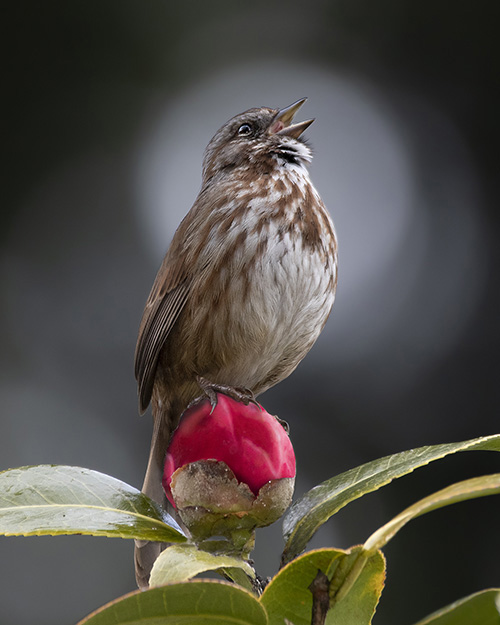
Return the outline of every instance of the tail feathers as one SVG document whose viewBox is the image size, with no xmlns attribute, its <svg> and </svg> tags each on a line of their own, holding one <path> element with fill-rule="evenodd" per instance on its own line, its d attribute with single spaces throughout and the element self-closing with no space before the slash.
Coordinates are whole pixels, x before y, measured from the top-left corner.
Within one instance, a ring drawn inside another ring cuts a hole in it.
<svg viewBox="0 0 500 625">
<path fill-rule="evenodd" d="M 149 587 L 149 581 L 153 565 L 156 560 L 162 551 L 168 544 L 148 541 L 135 540 L 135 544 L 134 556 L 135 562 L 135 575 L 137 584 L 140 589 L 145 589 Z"/>
<path fill-rule="evenodd" d="M 167 510 L 167 500 L 162 485 L 165 455 L 172 428 L 169 420 L 164 413 L 155 410 L 153 433 L 150 454 L 142 491 Z M 147 588 L 152 567 L 159 554 L 166 548 L 167 544 L 158 542 L 135 540 L 135 568 L 136 580 L 139 588 Z"/>
</svg>

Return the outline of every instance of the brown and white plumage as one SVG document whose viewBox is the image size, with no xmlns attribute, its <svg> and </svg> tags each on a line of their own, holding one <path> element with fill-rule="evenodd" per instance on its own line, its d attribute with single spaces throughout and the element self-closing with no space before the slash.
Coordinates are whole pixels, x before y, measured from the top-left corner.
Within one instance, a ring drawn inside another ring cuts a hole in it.
<svg viewBox="0 0 500 625">
<path fill-rule="evenodd" d="M 214 383 L 235 387 L 247 387 L 258 395 L 290 374 L 314 344 L 327 319 L 333 304 L 336 284 L 336 238 L 330 217 L 310 180 L 306 166 L 311 158 L 310 148 L 298 137 L 312 121 L 289 125 L 301 101 L 281 111 L 267 108 L 251 109 L 234 118 L 221 128 L 208 145 L 204 158 L 202 188 L 192 208 L 180 224 L 158 273 L 147 302 L 140 327 L 135 359 L 135 370 L 139 391 L 139 404 L 141 413 L 152 403 L 154 426 L 152 445 L 143 491 L 160 503 L 165 503 L 161 480 L 166 449 L 172 431 L 187 404 L 201 393 L 196 376 L 201 376 Z M 162 546 L 142 542 L 136 548 L 136 572 L 139 585 L 146 585 L 150 568 Z"/>
</svg>

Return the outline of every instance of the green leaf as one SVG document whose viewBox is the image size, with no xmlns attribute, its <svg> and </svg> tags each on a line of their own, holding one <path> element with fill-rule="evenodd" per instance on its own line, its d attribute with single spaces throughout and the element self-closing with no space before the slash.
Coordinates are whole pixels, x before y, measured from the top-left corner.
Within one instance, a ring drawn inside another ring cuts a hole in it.
<svg viewBox="0 0 500 625">
<path fill-rule="evenodd" d="M 370 623 L 383 588 L 385 576 L 385 562 L 382 553 L 364 554 L 359 546 L 347 551 L 331 549 L 311 551 L 297 558 L 287 565 L 273 578 L 264 591 L 261 600 L 267 611 L 270 625 L 283 625 L 284 618 L 296 625 L 310 625 L 313 599 L 309 587 L 319 570 L 325 573 L 330 581 L 330 606 L 326 621 L 327 625 L 366 625 Z M 354 575 L 354 583 L 350 584 L 350 579 L 361 556 L 363 565 L 359 574 Z"/>
<path fill-rule="evenodd" d="M 184 542 L 186 538 L 177 523 L 154 502 L 138 490 L 110 476 L 84 468 L 53 465 L 41 465 L 8 470 L 0 473 L 0 535 L 47 535 L 78 534 L 171 542 Z"/>
<path fill-rule="evenodd" d="M 365 543 L 363 548 L 368 552 L 381 548 L 405 525 L 413 519 L 436 509 L 462 501 L 500 493 L 500 473 L 473 478 L 453 484 L 421 500 L 409 507 L 371 535 Z"/>
<path fill-rule="evenodd" d="M 445 456 L 462 451 L 482 450 L 491 451 L 500 451 L 500 434 L 461 442 L 422 447 L 382 458 L 360 466 L 328 480 L 312 489 L 291 506 L 284 518 L 283 533 L 286 543 L 282 560 L 284 564 L 303 551 L 309 541 L 322 524 L 350 502 L 378 489 L 396 479 Z"/>
<path fill-rule="evenodd" d="M 250 592 L 226 582 L 218 581 L 194 580 L 193 581 L 159 587 L 144 591 L 136 591 L 108 604 L 82 620 L 78 625 L 203 625 L 210 623 L 220 625 L 267 625 L 268 621 L 264 607 L 260 603 Z"/>
<path fill-rule="evenodd" d="M 256 577 L 255 571 L 252 568 L 252 575 L 250 578 L 245 571 L 239 568 L 235 567 L 224 567 L 218 572 L 222 575 L 228 580 L 256 594 L 260 594 L 253 582 Z"/>
<path fill-rule="evenodd" d="M 226 555 L 218 555 L 197 549 L 197 547 L 191 544 L 170 546 L 162 552 L 155 562 L 151 571 L 150 586 L 156 586 L 176 582 L 186 581 L 201 573 L 225 568 L 234 569 L 241 569 L 249 578 L 255 578 L 255 573 L 252 567 L 245 561 L 240 558 Z"/>
<path fill-rule="evenodd" d="M 482 591 L 469 596 L 454 603 L 434 613 L 420 621 L 415 625 L 465 625 L 469 624 L 480 625 L 500 625 L 500 588 L 495 588 Z"/>
</svg>

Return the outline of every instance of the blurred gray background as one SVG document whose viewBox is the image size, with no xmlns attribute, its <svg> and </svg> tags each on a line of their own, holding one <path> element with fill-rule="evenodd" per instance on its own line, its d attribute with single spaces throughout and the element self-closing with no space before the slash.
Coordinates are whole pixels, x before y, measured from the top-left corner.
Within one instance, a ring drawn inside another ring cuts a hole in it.
<svg viewBox="0 0 500 625">
<path fill-rule="evenodd" d="M 498 217 L 499 73 L 498 2 L 350 0 L 275 3 L 128 1 L 18 2 L 3 6 L 4 44 L 2 144 L 4 154 L 0 238 L 0 394 L 1 410 L 0 469 L 38 463 L 73 464 L 105 472 L 139 487 L 143 478 L 151 430 L 150 416 L 138 417 L 132 355 L 142 308 L 174 229 L 198 193 L 203 150 L 214 132 L 231 116 L 255 105 L 283 107 L 303 96 L 310 97 L 299 118 L 317 118 L 307 134 L 316 152 L 311 174 L 336 222 L 340 244 L 339 289 L 334 311 L 320 340 L 293 376 L 261 398 L 267 409 L 290 422 L 298 463 L 297 495 L 334 474 L 378 457 L 417 446 L 459 440 L 500 431 L 498 344 Z M 464 595 L 500 583 L 499 498 L 485 498 L 437 512 L 410 523 L 387 547 L 388 581 L 374 623 L 405 625 Z M 88 537 L 1 538 L 0 624 L 67 625 L 134 587 L 131 542 Z M 348 507 L 322 530 L 312 544 L 345 548 L 364 541 L 371 532 L 414 501 L 456 480 L 500 470 L 497 455 L 475 452 L 434 464 Z M 255 562 L 261 575 L 271 575 L 277 568 L 280 552 L 280 524 L 258 533 Z"/>
</svg>

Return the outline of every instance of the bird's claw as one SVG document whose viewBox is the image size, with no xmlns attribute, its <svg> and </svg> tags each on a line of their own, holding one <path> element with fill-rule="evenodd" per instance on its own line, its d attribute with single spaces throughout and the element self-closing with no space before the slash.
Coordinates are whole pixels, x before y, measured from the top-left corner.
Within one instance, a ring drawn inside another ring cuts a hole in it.
<svg viewBox="0 0 500 625">
<path fill-rule="evenodd" d="M 217 405 L 217 393 L 221 393 L 226 395 L 237 401 L 241 402 L 245 405 L 252 403 L 261 408 L 260 404 L 257 401 L 252 390 L 245 387 L 233 387 L 228 385 L 224 385 L 211 382 L 201 376 L 197 376 L 197 381 L 200 387 L 208 398 L 209 398 L 213 411 Z"/>
<path fill-rule="evenodd" d="M 288 435 L 290 434 L 290 427 L 287 421 L 281 419 L 275 415 L 274 416 L 275 418 L 280 424 Z"/>
</svg>

